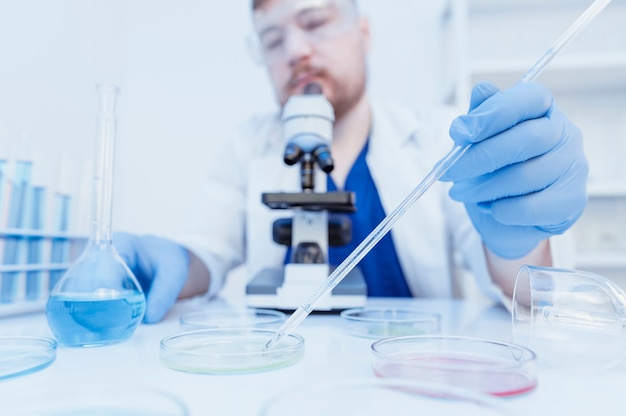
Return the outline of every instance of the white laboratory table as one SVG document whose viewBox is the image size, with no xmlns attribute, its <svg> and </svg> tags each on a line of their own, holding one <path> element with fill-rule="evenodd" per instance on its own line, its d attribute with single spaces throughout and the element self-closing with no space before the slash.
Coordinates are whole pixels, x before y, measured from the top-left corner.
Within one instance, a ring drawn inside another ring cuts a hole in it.
<svg viewBox="0 0 626 416">
<path fill-rule="evenodd" d="M 10 416 L 2 404 L 17 394 L 38 389 L 50 389 L 65 385 L 98 383 L 119 386 L 128 385 L 154 387 L 172 392 L 185 402 L 191 416 L 208 415 L 255 415 L 266 400 L 277 393 L 301 383 L 313 383 L 359 377 L 372 378 L 370 345 L 372 340 L 352 336 L 344 333 L 339 315 L 311 315 L 294 331 L 305 338 L 305 355 L 299 362 L 291 366 L 266 372 L 240 375 L 218 375 L 192 374 L 173 370 L 161 364 L 159 358 L 159 342 L 163 337 L 180 331 L 179 318 L 183 314 L 206 306 L 206 301 L 197 299 L 178 303 L 160 324 L 140 325 L 129 341 L 110 346 L 90 348 L 59 348 L 55 362 L 44 370 L 0 381 L 0 415 Z M 548 368 L 538 364 L 538 387 L 530 393 L 516 397 L 499 399 L 507 407 L 523 415 L 626 415 L 626 363 L 612 369 L 590 372 Z M 512 340 L 510 314 L 500 306 L 457 300 L 409 299 L 371 299 L 370 304 L 377 306 L 410 306 L 421 310 L 439 312 L 442 318 L 442 330 L 443 334 L 473 336 L 508 341 Z M 43 313 L 0 318 L 0 335 L 21 335 L 52 336 Z M 219 298 L 210 302 L 227 302 Z"/>
</svg>

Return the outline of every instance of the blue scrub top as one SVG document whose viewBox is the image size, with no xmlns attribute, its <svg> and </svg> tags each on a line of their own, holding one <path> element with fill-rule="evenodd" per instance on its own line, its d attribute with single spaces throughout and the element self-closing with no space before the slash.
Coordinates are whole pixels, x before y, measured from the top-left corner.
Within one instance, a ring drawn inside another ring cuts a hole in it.
<svg viewBox="0 0 626 416">
<path fill-rule="evenodd" d="M 383 208 L 375 185 L 366 162 L 366 157 L 368 150 L 368 143 L 366 143 L 353 165 L 347 177 L 344 190 L 354 192 L 356 196 L 356 212 L 347 214 L 352 222 L 352 239 L 349 244 L 339 247 L 329 247 L 329 264 L 337 266 L 355 249 L 384 218 L 386 214 Z M 399 262 L 391 233 L 387 233 L 360 262 L 358 266 L 364 276 L 367 286 L 367 292 L 370 297 L 412 297 Z M 326 187 L 328 191 L 336 191 L 337 187 L 329 174 Z M 291 257 L 291 247 L 286 254 L 285 261 Z"/>
</svg>

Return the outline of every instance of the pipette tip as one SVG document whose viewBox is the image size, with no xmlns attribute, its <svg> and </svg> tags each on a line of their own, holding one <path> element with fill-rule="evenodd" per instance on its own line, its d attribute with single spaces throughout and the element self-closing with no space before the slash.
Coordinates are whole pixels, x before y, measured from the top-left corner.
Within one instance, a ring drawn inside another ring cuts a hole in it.
<svg viewBox="0 0 626 416">
<path fill-rule="evenodd" d="M 282 335 L 280 332 L 278 332 L 274 334 L 274 335 L 265 345 L 263 349 L 263 351 L 267 351 L 270 350 L 275 347 L 279 340 L 281 339 Z"/>
</svg>

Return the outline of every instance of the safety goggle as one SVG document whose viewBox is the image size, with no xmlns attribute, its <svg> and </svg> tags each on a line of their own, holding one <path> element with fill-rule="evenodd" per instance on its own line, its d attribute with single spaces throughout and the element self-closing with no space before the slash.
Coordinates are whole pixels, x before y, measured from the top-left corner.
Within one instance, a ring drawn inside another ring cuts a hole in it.
<svg viewBox="0 0 626 416">
<path fill-rule="evenodd" d="M 267 11 L 260 9 L 254 12 L 253 22 L 256 33 L 250 37 L 249 42 L 255 60 L 260 63 L 270 64 L 285 58 L 289 42 L 291 42 L 293 36 L 299 36 L 301 40 L 314 44 L 326 41 L 347 32 L 356 23 L 357 11 L 354 0 L 293 0 L 285 4 Z"/>
</svg>

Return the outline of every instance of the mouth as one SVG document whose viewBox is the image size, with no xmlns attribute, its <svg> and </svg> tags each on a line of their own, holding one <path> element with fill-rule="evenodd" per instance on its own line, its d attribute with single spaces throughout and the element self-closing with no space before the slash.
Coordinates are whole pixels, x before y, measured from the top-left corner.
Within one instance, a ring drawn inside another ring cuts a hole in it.
<svg viewBox="0 0 626 416">
<path fill-rule="evenodd" d="M 299 94 L 303 93 L 305 87 L 309 84 L 313 82 L 320 83 L 320 74 L 316 72 L 310 71 L 305 72 L 301 72 L 296 74 L 289 80 L 288 85 L 288 90 L 290 94 Z"/>
</svg>

